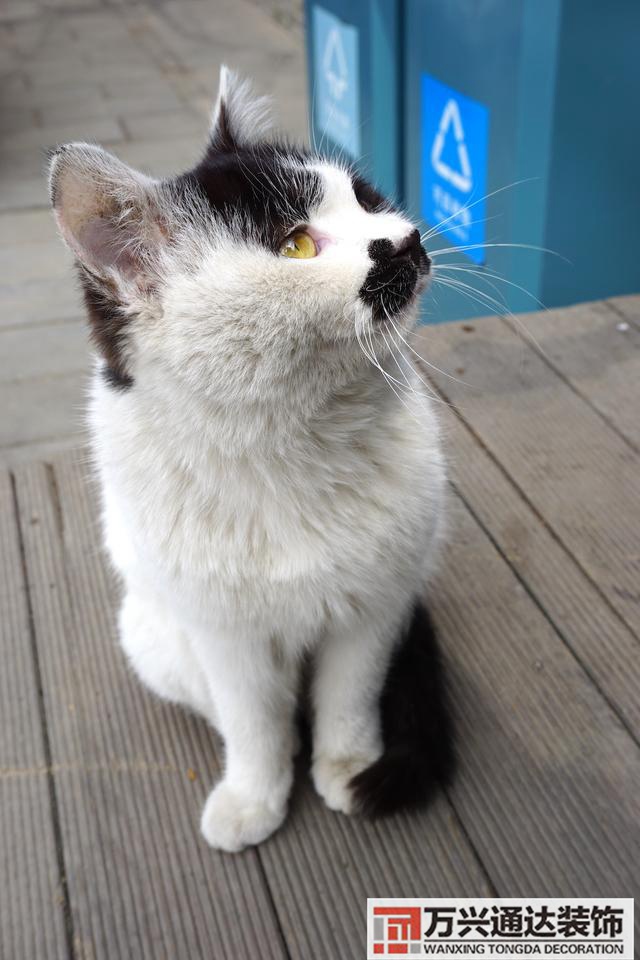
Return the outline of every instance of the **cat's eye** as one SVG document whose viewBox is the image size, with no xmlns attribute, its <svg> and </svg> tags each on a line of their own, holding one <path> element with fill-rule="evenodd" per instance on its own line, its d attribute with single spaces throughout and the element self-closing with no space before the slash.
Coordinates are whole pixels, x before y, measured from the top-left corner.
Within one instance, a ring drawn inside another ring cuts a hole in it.
<svg viewBox="0 0 640 960">
<path fill-rule="evenodd" d="M 316 256 L 318 251 L 314 240 L 306 231 L 298 230 L 291 234 L 284 242 L 281 246 L 279 251 L 280 255 L 291 258 L 304 259 L 312 258 Z"/>
</svg>

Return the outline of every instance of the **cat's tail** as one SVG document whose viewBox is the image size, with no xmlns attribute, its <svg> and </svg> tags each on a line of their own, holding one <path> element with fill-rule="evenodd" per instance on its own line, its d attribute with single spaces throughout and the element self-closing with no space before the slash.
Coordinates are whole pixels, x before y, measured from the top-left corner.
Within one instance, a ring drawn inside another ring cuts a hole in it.
<svg viewBox="0 0 640 960">
<path fill-rule="evenodd" d="M 384 752 L 380 759 L 353 778 L 350 784 L 355 802 L 356 811 L 372 817 L 388 815 L 401 808 L 414 807 L 424 804 L 439 785 L 446 785 L 451 781 L 455 762 L 454 741 L 441 660 L 434 627 L 428 612 L 422 604 L 417 604 L 403 638 L 392 659 L 381 701 L 382 727 Z"/>
</svg>

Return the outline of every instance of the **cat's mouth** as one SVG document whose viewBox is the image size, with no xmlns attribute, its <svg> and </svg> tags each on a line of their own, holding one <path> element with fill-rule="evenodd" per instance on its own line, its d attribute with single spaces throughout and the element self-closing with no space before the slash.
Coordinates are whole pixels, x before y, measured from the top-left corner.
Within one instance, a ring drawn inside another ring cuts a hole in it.
<svg viewBox="0 0 640 960">
<path fill-rule="evenodd" d="M 420 242 L 419 230 L 414 230 L 403 242 L 394 247 L 391 241 L 385 239 L 372 241 L 369 247 L 369 254 L 374 263 L 359 292 L 360 298 L 371 307 L 373 321 L 392 319 L 404 310 L 426 287 L 431 266 L 431 262 Z"/>
</svg>

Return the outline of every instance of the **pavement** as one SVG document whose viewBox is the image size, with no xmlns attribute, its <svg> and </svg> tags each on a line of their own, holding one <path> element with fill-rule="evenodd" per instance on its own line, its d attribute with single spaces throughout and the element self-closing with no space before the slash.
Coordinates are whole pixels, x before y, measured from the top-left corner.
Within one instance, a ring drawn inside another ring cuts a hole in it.
<svg viewBox="0 0 640 960">
<path fill-rule="evenodd" d="M 307 139 L 307 102 L 301 0 L 181 0 L 126 3 L 85 0 L 4 0 L 0 10 L 0 465 L 47 456 L 83 441 L 83 413 L 90 353 L 81 300 L 69 256 L 57 236 L 47 200 L 44 151 L 52 145 L 74 139 L 99 142 L 126 161 L 154 175 L 181 171 L 197 158 L 204 142 L 221 62 L 253 78 L 258 91 L 273 94 L 275 115 L 284 130 L 297 139 Z"/>
</svg>

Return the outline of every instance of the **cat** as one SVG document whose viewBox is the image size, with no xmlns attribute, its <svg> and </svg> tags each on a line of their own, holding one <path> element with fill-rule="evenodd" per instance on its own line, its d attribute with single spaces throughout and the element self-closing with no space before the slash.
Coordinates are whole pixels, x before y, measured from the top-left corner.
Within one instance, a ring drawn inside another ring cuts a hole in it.
<svg viewBox="0 0 640 960">
<path fill-rule="evenodd" d="M 119 622 L 119 638 L 135 674 L 159 696 L 197 711 L 219 730 L 225 745 L 224 774 L 205 802 L 200 829 L 211 846 L 233 852 L 261 842 L 280 826 L 286 815 L 297 742 L 295 718 L 302 661 L 312 659 L 312 780 L 330 809 L 379 815 L 426 799 L 436 783 L 450 777 L 453 754 L 442 672 L 432 624 L 421 600 L 442 536 L 445 513 L 445 468 L 436 413 L 402 340 L 417 322 L 417 298 L 427 285 L 430 263 L 415 226 L 347 165 L 271 138 L 266 98 L 255 96 L 250 84 L 223 67 L 206 151 L 193 170 L 166 180 L 150 179 L 94 145 L 74 142 L 55 149 L 50 160 L 50 198 L 60 233 L 77 260 L 96 356 L 89 413 L 94 458 L 101 482 L 105 545 L 124 586 Z"/>
</svg>

